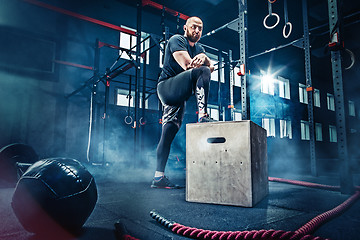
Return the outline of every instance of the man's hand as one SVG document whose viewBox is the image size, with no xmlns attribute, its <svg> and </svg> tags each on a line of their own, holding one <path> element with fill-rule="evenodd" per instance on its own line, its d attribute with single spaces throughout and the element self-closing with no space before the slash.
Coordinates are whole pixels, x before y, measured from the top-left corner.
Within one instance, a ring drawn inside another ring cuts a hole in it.
<svg viewBox="0 0 360 240">
<path fill-rule="evenodd" d="M 206 62 L 207 58 L 207 56 L 203 53 L 201 53 L 197 55 L 191 60 L 190 64 L 190 68 L 197 68 L 201 66 Z"/>
<path fill-rule="evenodd" d="M 177 51 L 173 53 L 174 58 L 181 67 L 185 70 L 186 70 L 199 67 L 204 65 L 209 67 L 211 71 L 212 73 L 214 69 L 214 67 L 211 61 L 208 56 L 204 53 L 201 53 L 197 55 L 192 59 L 187 51 Z"/>
<path fill-rule="evenodd" d="M 214 70 L 214 67 L 209 57 L 204 53 L 199 53 L 201 54 L 196 55 L 191 61 L 189 65 L 189 68 L 196 68 L 204 65 L 209 67 L 211 72 L 215 71 Z"/>
</svg>

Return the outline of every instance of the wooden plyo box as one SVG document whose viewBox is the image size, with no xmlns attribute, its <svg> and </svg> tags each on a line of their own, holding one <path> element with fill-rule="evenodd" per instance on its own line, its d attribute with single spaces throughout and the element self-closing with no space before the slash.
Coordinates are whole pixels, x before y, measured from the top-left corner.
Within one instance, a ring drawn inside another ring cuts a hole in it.
<svg viewBox="0 0 360 240">
<path fill-rule="evenodd" d="M 186 201 L 193 202 L 208 203 L 248 207 L 252 207 L 265 197 L 268 193 L 267 139 L 266 130 L 249 120 L 243 121 L 224 122 L 204 123 L 195 123 L 186 125 Z"/>
</svg>

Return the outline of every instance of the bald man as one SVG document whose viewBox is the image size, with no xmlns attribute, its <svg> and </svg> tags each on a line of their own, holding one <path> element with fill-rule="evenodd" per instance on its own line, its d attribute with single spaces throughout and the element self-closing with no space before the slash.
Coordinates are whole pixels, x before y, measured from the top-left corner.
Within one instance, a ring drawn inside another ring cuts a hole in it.
<svg viewBox="0 0 360 240">
<path fill-rule="evenodd" d="M 198 17 L 189 17 L 184 26 L 184 35 L 175 35 L 169 39 L 168 43 L 165 49 L 164 62 L 161 74 L 158 81 L 157 90 L 158 96 L 163 106 L 162 127 L 162 134 L 157 149 L 157 166 L 154 178 L 151 187 L 154 188 L 179 188 L 179 186 L 172 184 L 164 174 L 165 168 L 169 155 L 171 144 L 182 123 L 185 110 L 185 104 L 191 95 L 195 94 L 198 108 L 198 122 L 209 122 L 213 121 L 209 116 L 207 112 L 207 105 L 211 72 L 215 69 L 203 48 L 198 42 L 201 38 L 203 27 L 203 21 Z"/>
</svg>

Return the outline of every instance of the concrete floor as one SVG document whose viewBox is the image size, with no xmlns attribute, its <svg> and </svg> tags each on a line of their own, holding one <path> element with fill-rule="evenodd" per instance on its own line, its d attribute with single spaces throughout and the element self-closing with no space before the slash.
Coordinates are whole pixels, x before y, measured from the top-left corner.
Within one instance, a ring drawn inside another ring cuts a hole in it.
<svg viewBox="0 0 360 240">
<path fill-rule="evenodd" d="M 135 178 L 124 180 L 111 178 L 104 170 L 104 174 L 94 174 L 97 183 L 98 193 L 98 201 L 94 210 L 80 232 L 76 234 L 69 234 L 65 232 L 50 233 L 44 236 L 36 235 L 26 232 L 18 221 L 11 208 L 11 199 L 15 188 L 5 187 L 0 188 L 0 240 L 45 239 L 116 239 L 114 232 L 114 223 L 119 220 L 125 225 L 131 235 L 137 238 L 145 240 L 164 239 L 189 239 L 182 236 L 177 235 L 158 223 L 150 217 L 149 212 L 154 209 L 168 219 L 187 226 L 211 230 L 236 231 L 271 229 L 289 231 L 295 231 L 316 216 L 337 206 L 347 199 L 350 195 L 345 195 L 335 192 L 275 182 L 269 182 L 269 195 L 255 206 L 251 208 L 185 202 L 185 188 L 172 190 L 164 189 L 150 189 L 150 180 L 133 181 Z M 323 225 L 311 235 L 333 239 L 360 239 L 359 233 L 360 229 L 360 201 L 356 201 L 346 212 Z M 336 176 L 319 177 L 301 176 L 291 176 L 292 179 L 331 185 L 338 185 L 339 181 Z M 185 185 L 185 171 L 170 172 L 173 182 Z"/>
</svg>

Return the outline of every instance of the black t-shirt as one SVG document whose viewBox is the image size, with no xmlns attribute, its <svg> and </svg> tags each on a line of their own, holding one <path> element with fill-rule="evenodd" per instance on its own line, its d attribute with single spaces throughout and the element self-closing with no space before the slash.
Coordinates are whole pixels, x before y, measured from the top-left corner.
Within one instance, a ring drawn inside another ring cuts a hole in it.
<svg viewBox="0 0 360 240">
<path fill-rule="evenodd" d="M 185 71 L 176 61 L 173 56 L 173 53 L 177 51 L 187 51 L 192 59 L 193 58 L 197 55 L 197 54 L 206 52 L 205 51 L 203 47 L 202 47 L 200 43 L 196 43 L 193 47 L 190 46 L 188 41 L 186 37 L 182 35 L 175 35 L 170 38 L 166 47 L 165 50 L 164 62 L 162 70 L 159 78 L 159 82 L 165 80 L 178 74 L 184 71 Z"/>
</svg>

